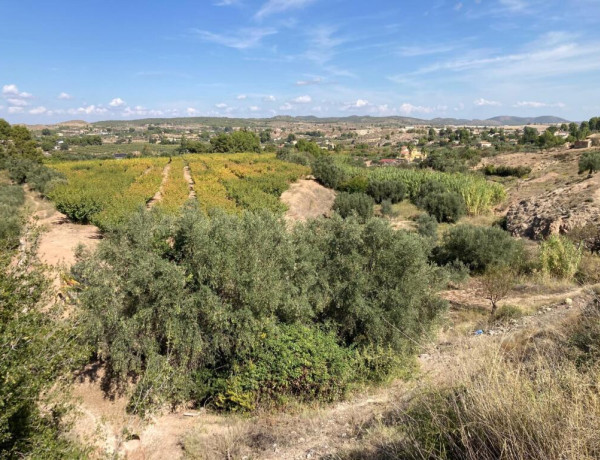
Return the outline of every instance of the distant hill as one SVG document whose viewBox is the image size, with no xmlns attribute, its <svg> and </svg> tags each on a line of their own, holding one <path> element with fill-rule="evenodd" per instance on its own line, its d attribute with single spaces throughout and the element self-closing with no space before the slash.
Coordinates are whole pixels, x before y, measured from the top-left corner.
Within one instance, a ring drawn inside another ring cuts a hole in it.
<svg viewBox="0 0 600 460">
<path fill-rule="evenodd" d="M 411 117 L 394 116 L 384 117 L 361 116 L 335 117 L 328 117 L 322 118 L 314 116 L 287 116 L 283 115 L 270 118 L 238 118 L 216 117 L 190 117 L 168 118 L 150 118 L 134 120 L 111 120 L 95 122 L 94 125 L 109 126 L 141 126 L 151 124 L 159 125 L 168 124 L 174 126 L 194 125 L 198 124 L 223 127 L 232 126 L 245 126 L 249 127 L 274 122 L 305 123 L 335 123 L 385 125 L 424 125 L 443 126 L 447 125 L 460 126 L 515 126 L 531 124 L 550 124 L 569 123 L 565 119 L 553 116 L 527 117 L 499 116 L 483 120 L 476 119 L 436 118 L 430 120 Z"/>
<path fill-rule="evenodd" d="M 565 119 L 553 116 L 527 117 L 503 116 L 496 116 L 485 121 L 495 121 L 503 125 L 515 125 L 538 124 L 555 124 L 568 123 L 569 121 Z"/>
</svg>

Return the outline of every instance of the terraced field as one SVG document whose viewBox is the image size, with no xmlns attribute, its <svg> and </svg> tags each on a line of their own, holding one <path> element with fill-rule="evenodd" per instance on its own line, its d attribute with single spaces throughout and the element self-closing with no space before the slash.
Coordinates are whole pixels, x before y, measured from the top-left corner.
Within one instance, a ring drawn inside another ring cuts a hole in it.
<svg viewBox="0 0 600 460">
<path fill-rule="evenodd" d="M 165 157 L 118 160 L 100 160 L 56 163 L 51 166 L 64 174 L 66 181 L 54 187 L 50 195 L 58 210 L 77 222 L 90 222 L 107 231 L 120 226 L 137 209 L 153 201 L 152 205 L 168 213 L 178 212 L 188 200 L 196 200 L 201 208 L 206 211 L 216 208 L 235 213 L 247 210 L 267 209 L 278 212 L 285 212 L 285 207 L 279 200 L 280 195 L 288 188 L 290 184 L 310 172 L 307 167 L 277 160 L 273 154 L 215 154 L 211 155 L 187 155 L 170 159 Z"/>
</svg>

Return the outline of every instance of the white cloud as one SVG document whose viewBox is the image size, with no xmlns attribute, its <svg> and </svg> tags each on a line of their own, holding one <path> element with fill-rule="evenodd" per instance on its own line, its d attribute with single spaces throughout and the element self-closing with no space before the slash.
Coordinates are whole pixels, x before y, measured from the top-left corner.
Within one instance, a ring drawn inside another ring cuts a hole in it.
<svg viewBox="0 0 600 460">
<path fill-rule="evenodd" d="M 139 105 L 132 108 L 128 106 L 123 111 L 121 115 L 126 117 L 135 116 L 162 116 L 166 113 L 161 110 L 149 110 L 142 106 Z"/>
<path fill-rule="evenodd" d="M 30 104 L 28 102 L 22 99 L 14 98 L 8 98 L 7 101 L 10 104 L 14 106 L 18 106 L 23 107 L 27 106 Z"/>
<path fill-rule="evenodd" d="M 290 103 L 286 103 L 279 107 L 280 110 L 284 110 L 284 111 L 293 109 L 293 107 Z"/>
<path fill-rule="evenodd" d="M 300 86 L 317 85 L 322 83 L 322 79 L 319 77 L 309 80 L 298 80 L 295 84 L 297 85 L 295 86 Z"/>
<path fill-rule="evenodd" d="M 257 106 L 250 106 L 249 109 L 251 112 L 256 112 L 260 110 L 261 109 Z"/>
<path fill-rule="evenodd" d="M 303 96 L 296 97 L 293 101 L 295 103 L 299 103 L 303 104 L 306 103 L 310 103 L 312 100 L 311 96 L 307 95 L 303 95 Z"/>
<path fill-rule="evenodd" d="M 84 114 L 88 115 L 93 114 L 104 114 L 108 112 L 108 109 L 107 109 L 103 107 L 93 105 L 89 105 L 89 106 L 80 107 L 76 109 L 69 109 L 68 112 L 70 114 Z"/>
<path fill-rule="evenodd" d="M 114 107 L 121 107 L 125 105 L 125 101 L 120 98 L 115 98 L 110 101 L 109 106 Z"/>
<path fill-rule="evenodd" d="M 21 113 L 23 112 L 23 108 L 21 107 L 8 107 L 8 111 L 10 114 Z"/>
<path fill-rule="evenodd" d="M 447 106 L 439 105 L 434 107 L 424 106 L 416 106 L 412 104 L 408 103 L 403 103 L 398 110 L 402 113 L 408 115 L 415 113 L 419 113 L 428 114 L 435 112 L 443 112 L 447 110 Z"/>
<path fill-rule="evenodd" d="M 247 95 L 243 94 L 241 94 L 237 96 L 238 101 L 239 100 L 243 100 L 247 99 Z"/>
<path fill-rule="evenodd" d="M 483 98 L 478 98 L 480 99 L 476 99 L 473 103 L 477 106 L 499 106 L 503 105 L 500 102 L 491 100 L 487 100 Z"/>
<path fill-rule="evenodd" d="M 561 102 L 557 103 L 548 103 L 533 101 L 520 101 L 515 104 L 514 107 L 521 108 L 564 108 L 565 104 Z"/>
<path fill-rule="evenodd" d="M 261 19 L 267 16 L 274 14 L 283 12 L 292 9 L 297 9 L 302 8 L 310 4 L 315 2 L 317 0 L 269 0 L 262 6 L 255 16 L 257 19 Z"/>
<path fill-rule="evenodd" d="M 16 84 L 10 84 L 8 85 L 4 85 L 2 89 L 2 94 L 6 97 L 29 98 L 33 97 L 32 94 L 25 92 L 20 92 Z"/>
<path fill-rule="evenodd" d="M 57 97 L 57 99 L 62 100 L 68 100 L 72 99 L 72 96 L 69 94 L 65 92 L 61 92 Z"/>
<path fill-rule="evenodd" d="M 273 28 L 243 28 L 234 33 L 224 34 L 218 34 L 204 30 L 194 29 L 191 31 L 201 39 L 205 41 L 240 50 L 244 50 L 258 46 L 263 39 L 264 38 L 277 33 L 277 30 Z"/>
<path fill-rule="evenodd" d="M 187 115 L 192 116 L 193 116 L 199 113 L 197 109 L 193 108 L 189 107 L 191 108 L 187 108 L 186 111 Z"/>
<path fill-rule="evenodd" d="M 274 102 L 276 101 L 276 97 L 273 95 L 267 95 L 263 97 L 263 101 L 268 102 Z"/>
<path fill-rule="evenodd" d="M 369 103 L 369 101 L 361 99 L 359 99 L 355 102 L 355 106 L 359 108 L 362 107 L 367 106 Z"/>
<path fill-rule="evenodd" d="M 30 114 L 37 115 L 43 114 L 47 112 L 47 110 L 44 106 L 40 106 L 29 110 L 29 112 Z"/>
<path fill-rule="evenodd" d="M 227 108 L 228 107 L 227 104 L 223 103 L 219 103 L 215 104 L 215 107 L 221 109 Z"/>
</svg>

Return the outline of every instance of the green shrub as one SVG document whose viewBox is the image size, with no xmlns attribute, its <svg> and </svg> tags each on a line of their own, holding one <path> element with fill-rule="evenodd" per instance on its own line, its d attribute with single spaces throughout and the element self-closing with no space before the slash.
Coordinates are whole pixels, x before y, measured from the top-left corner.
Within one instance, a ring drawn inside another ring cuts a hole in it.
<svg viewBox="0 0 600 460">
<path fill-rule="evenodd" d="M 312 172 L 316 179 L 322 184 L 327 187 L 335 189 L 347 179 L 347 176 L 342 168 L 335 164 L 334 160 L 330 157 L 320 157 L 315 160 L 312 166 Z"/>
<path fill-rule="evenodd" d="M 77 339 L 79 332 L 75 322 L 67 322 L 60 318 L 59 312 L 46 308 L 42 314 L 39 310 L 40 304 L 49 288 L 46 276 L 38 267 L 29 264 L 27 260 L 19 266 L 10 265 L 10 254 L 0 252 L 0 458 L 84 458 L 85 454 L 63 436 L 66 428 L 64 423 L 65 403 L 60 397 L 61 386 L 56 380 L 81 365 L 87 356 L 86 349 L 81 347 Z"/>
<path fill-rule="evenodd" d="M 368 189 L 369 183 L 367 177 L 359 175 L 357 175 L 348 180 L 343 182 L 338 185 L 338 189 L 345 192 L 352 193 L 363 193 L 367 192 L 367 187 Z"/>
<path fill-rule="evenodd" d="M 22 186 L 12 185 L 0 185 L 0 250 L 13 249 L 17 247 L 19 243 L 19 238 L 23 222 L 22 214 L 20 209 L 23 205 L 25 200 L 24 192 Z"/>
<path fill-rule="evenodd" d="M 590 175 L 599 170 L 600 170 L 600 151 L 594 151 L 590 152 L 586 152 L 581 155 L 578 165 L 579 167 L 579 175 L 587 171 L 588 171 Z"/>
<path fill-rule="evenodd" d="M 511 237 L 509 233 L 501 229 L 493 227 L 487 228 L 470 225 L 459 225 L 452 228 L 444 235 L 441 245 L 434 249 L 434 258 L 438 263 L 443 265 L 457 261 L 466 265 L 472 273 L 483 273 L 489 265 L 508 265 L 518 271 L 522 265 L 524 257 L 524 249 L 521 242 Z"/>
<path fill-rule="evenodd" d="M 317 328 L 300 325 L 282 325 L 278 327 L 267 328 L 259 334 L 252 346 L 239 354 L 231 368 L 222 378 L 209 377 L 207 381 L 198 383 L 198 388 L 207 388 L 206 392 L 197 396 L 200 401 L 210 401 L 216 408 L 231 410 L 252 410 L 258 405 L 263 405 L 271 402 L 282 403 L 289 397 L 307 401 L 312 400 L 331 401 L 344 395 L 350 382 L 355 380 L 353 365 L 353 355 L 350 350 L 339 345 L 334 334 L 324 332 Z"/>
<path fill-rule="evenodd" d="M 519 307 L 512 305 L 504 305 L 500 306 L 494 314 L 492 319 L 494 323 L 500 324 L 504 324 L 517 319 L 521 318 L 523 315 L 523 311 Z"/>
<path fill-rule="evenodd" d="M 416 220 L 417 228 L 417 232 L 422 236 L 430 239 L 437 240 L 438 223 L 435 217 L 431 216 L 427 213 L 423 213 L 418 216 Z"/>
<path fill-rule="evenodd" d="M 364 220 L 365 220 L 372 216 L 374 203 L 371 197 L 363 193 L 354 193 L 340 192 L 336 197 L 333 206 L 333 210 L 338 213 L 341 217 L 346 218 L 350 216 L 355 215 Z"/>
<path fill-rule="evenodd" d="M 523 178 L 531 173 L 531 167 L 520 166 L 516 167 L 502 166 L 487 165 L 483 170 L 485 175 L 492 175 L 504 177 L 513 176 L 520 178 Z"/>
<path fill-rule="evenodd" d="M 453 223 L 457 221 L 466 214 L 466 207 L 462 198 L 459 194 L 451 192 L 434 192 L 423 196 L 418 202 L 420 207 L 424 209 L 427 213 L 436 218 L 437 222 L 444 222 Z"/>
<path fill-rule="evenodd" d="M 546 275 L 569 280 L 573 278 L 577 272 L 582 255 L 581 249 L 576 247 L 570 240 L 563 236 L 553 235 L 542 243 L 540 247 L 540 264 L 542 273 Z"/>
<path fill-rule="evenodd" d="M 393 203 L 401 202 L 406 197 L 406 187 L 402 182 L 390 180 L 384 180 L 372 179 L 368 181 L 368 187 L 366 191 L 374 200 L 377 203 L 381 203 L 385 200 L 389 200 Z"/>
<path fill-rule="evenodd" d="M 84 255 L 72 270 L 81 290 L 79 294 L 87 337 L 100 359 L 106 363 L 106 383 L 118 389 L 136 378 L 137 384 L 129 409 L 140 413 L 156 405 L 220 396 L 219 403 L 226 408 L 249 408 L 272 399 L 267 385 L 276 384 L 277 392 L 297 388 L 287 394 L 301 399 L 337 397 L 334 383 L 342 389 L 355 377 L 346 368 L 355 364 L 355 352 L 371 347 L 393 350 L 399 359 L 414 354 L 416 342 L 429 333 L 445 304 L 434 294 L 439 287 L 436 272 L 428 263 L 428 248 L 419 236 L 406 232 L 396 232 L 383 219 L 370 219 L 363 225 L 355 218 L 342 219 L 338 216 L 297 225 L 290 233 L 282 220 L 267 212 L 230 215 L 218 212 L 207 216 L 192 206 L 179 218 L 141 211 L 134 215 L 130 223 L 102 240 L 96 253 Z M 304 358 L 308 381 L 293 380 Z M 389 356 L 381 355 L 382 364 L 372 363 L 368 366 L 382 371 L 390 366 Z M 281 355 L 289 356 L 290 362 L 273 361 Z"/>
<path fill-rule="evenodd" d="M 392 202 L 389 200 L 383 200 L 381 204 L 381 212 L 382 216 L 394 217 L 398 213 L 394 212 Z"/>
</svg>

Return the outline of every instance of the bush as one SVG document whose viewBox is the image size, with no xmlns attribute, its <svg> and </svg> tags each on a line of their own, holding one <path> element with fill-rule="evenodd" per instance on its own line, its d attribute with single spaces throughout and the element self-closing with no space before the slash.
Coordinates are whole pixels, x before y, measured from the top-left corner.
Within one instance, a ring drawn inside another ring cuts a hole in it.
<svg viewBox="0 0 600 460">
<path fill-rule="evenodd" d="M 466 265 L 472 273 L 483 273 L 489 265 L 507 265 L 513 267 L 515 271 L 519 270 L 523 263 L 524 257 L 524 249 L 521 242 L 511 237 L 509 233 L 499 228 L 487 228 L 470 225 L 459 225 L 452 228 L 444 235 L 441 245 L 434 250 L 434 258 L 438 263 L 443 265 L 458 261 Z"/>
<path fill-rule="evenodd" d="M 385 200 L 389 200 L 393 203 L 401 202 L 406 196 L 406 186 L 402 183 L 398 181 L 388 180 L 372 179 L 368 181 L 368 186 L 366 192 L 373 198 L 376 203 L 381 203 Z"/>
<path fill-rule="evenodd" d="M 434 295 L 438 286 L 436 271 L 427 263 L 428 250 L 419 236 L 393 230 L 383 219 L 372 219 L 361 225 L 355 218 L 343 219 L 336 217 L 299 224 L 289 233 L 283 221 L 270 214 L 248 212 L 240 216 L 217 213 L 207 216 L 191 206 L 181 217 L 169 218 L 140 210 L 128 225 L 103 240 L 95 254 L 86 254 L 72 270 L 82 289 L 79 294 L 88 340 L 106 366 L 106 385 L 117 389 L 136 379 L 137 384 L 129 409 L 138 413 L 157 405 L 219 396 L 223 408 L 247 408 L 271 399 L 269 386 L 298 399 L 335 398 L 353 378 L 347 366 L 354 366 L 354 353 L 369 347 L 392 350 L 400 359 L 415 352 L 414 342 L 428 333 L 445 304 Z M 278 362 L 284 354 L 290 361 Z"/>
<path fill-rule="evenodd" d="M 373 215 L 373 211 L 374 203 L 371 197 L 363 193 L 352 193 L 342 192 L 337 194 L 333 206 L 333 210 L 339 214 L 342 218 L 346 218 L 350 216 L 355 215 L 363 220 L 367 219 Z"/>
<path fill-rule="evenodd" d="M 398 213 L 394 212 L 392 202 L 389 200 L 383 200 L 381 204 L 381 212 L 382 216 L 393 217 L 395 217 Z"/>
<path fill-rule="evenodd" d="M 60 313 L 46 307 L 42 314 L 39 310 L 41 302 L 47 307 L 47 299 L 43 296 L 49 289 L 47 278 L 41 269 L 26 259 L 18 266 L 11 265 L 9 254 L 0 252 L 0 458 L 84 458 L 85 454 L 63 437 L 65 426 L 63 417 L 66 403 L 59 397 L 63 387 L 57 380 L 82 364 L 87 355 L 85 348 L 80 347 L 77 337 L 80 332 L 75 324 L 62 320 Z"/>
<path fill-rule="evenodd" d="M 13 249 L 18 246 L 23 220 L 20 209 L 23 205 L 25 200 L 24 192 L 21 186 L 11 185 L 0 185 L 0 251 L 7 249 Z"/>
<path fill-rule="evenodd" d="M 580 158 L 578 166 L 579 166 L 579 175 L 587 171 L 588 171 L 590 175 L 599 170 L 600 170 L 600 151 L 585 152 Z"/>
<path fill-rule="evenodd" d="M 345 192 L 352 193 L 363 193 L 367 192 L 367 189 L 369 184 L 368 180 L 365 176 L 357 175 L 348 180 L 343 182 L 338 185 L 338 189 Z"/>
<path fill-rule="evenodd" d="M 330 188 L 337 189 L 339 185 L 345 181 L 347 177 L 343 169 L 336 165 L 331 157 L 322 157 L 316 159 L 312 166 L 312 173 L 319 182 L 325 186 Z"/>
<path fill-rule="evenodd" d="M 445 192 L 435 192 L 427 194 L 418 200 L 419 206 L 424 209 L 427 213 L 436 218 L 438 222 L 444 222 L 453 223 L 457 221 L 466 214 L 466 207 L 464 201 L 460 195 L 452 192 L 447 191 Z"/>
<path fill-rule="evenodd" d="M 485 175 L 492 175 L 504 177 L 513 176 L 520 178 L 524 177 L 531 173 L 531 167 L 520 166 L 516 167 L 502 166 L 487 165 L 483 170 Z"/>
<path fill-rule="evenodd" d="M 426 213 L 423 213 L 418 216 L 416 220 L 417 227 L 417 231 L 420 235 L 429 239 L 437 240 L 437 235 L 438 223 L 435 217 L 433 217 Z"/>
<path fill-rule="evenodd" d="M 553 235 L 542 243 L 540 249 L 540 264 L 542 273 L 546 275 L 564 279 L 571 280 L 577 272 L 581 259 L 582 253 L 581 249 L 576 247 L 570 240 L 563 236 Z"/>
<path fill-rule="evenodd" d="M 258 406 L 271 403 L 284 403 L 289 396 L 306 401 L 312 400 L 331 401 L 344 395 L 350 382 L 355 379 L 353 367 L 353 355 L 350 350 L 339 345 L 334 334 L 324 332 L 317 328 L 300 325 L 282 325 L 267 328 L 256 337 L 253 346 L 237 356 L 230 372 L 225 373 L 221 379 L 209 375 L 207 381 L 198 381 L 197 388 L 207 388 L 204 393 L 196 396 L 199 401 L 210 401 L 216 408 L 230 410 L 253 410 Z"/>
</svg>

